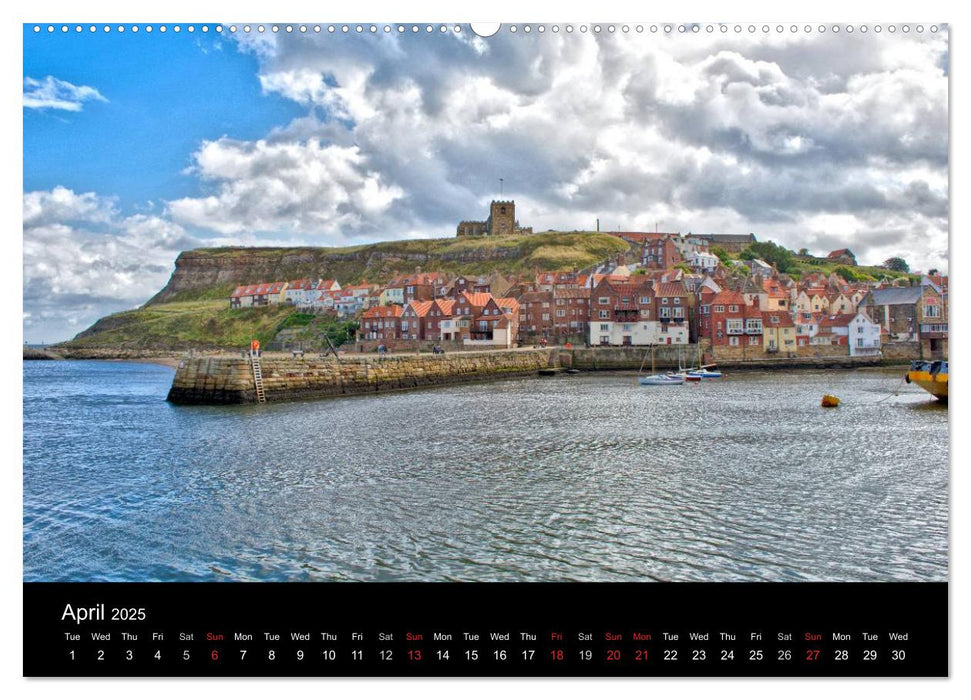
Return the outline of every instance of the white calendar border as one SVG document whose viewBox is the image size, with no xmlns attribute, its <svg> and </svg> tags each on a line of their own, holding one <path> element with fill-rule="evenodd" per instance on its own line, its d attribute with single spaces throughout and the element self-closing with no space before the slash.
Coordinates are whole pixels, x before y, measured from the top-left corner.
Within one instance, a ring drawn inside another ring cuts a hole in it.
<svg viewBox="0 0 971 700">
<path fill-rule="evenodd" d="M 593 697 L 640 698 L 656 694 L 693 698 L 817 698 L 820 694 L 841 697 L 876 691 L 884 698 L 912 698 L 917 695 L 954 696 L 967 691 L 969 645 L 964 639 L 968 626 L 967 553 L 968 526 L 962 512 L 968 511 L 968 443 L 955 428 L 968 414 L 959 401 L 949 404 L 952 432 L 951 531 L 951 680 L 766 680 L 611 679 L 523 680 L 329 680 L 171 680 L 154 682 L 121 680 L 23 680 L 22 675 L 22 494 L 21 461 L 5 465 L 3 478 L 2 599 L 7 602 L 9 624 L 0 639 L 4 686 L 23 696 L 69 700 L 89 698 L 169 698 L 174 694 L 230 693 L 239 698 L 285 697 L 287 693 L 328 696 L 393 694 L 397 697 L 494 699 L 497 695 L 519 697 L 554 694 L 556 698 L 589 700 Z M 682 21 L 858 23 L 897 22 L 951 23 L 951 124 L 966 123 L 968 89 L 958 90 L 964 44 L 954 51 L 964 25 L 954 3 L 929 0 L 920 3 L 885 0 L 877 7 L 834 0 L 813 0 L 796 9 L 782 4 L 742 0 L 730 4 L 711 0 L 667 6 L 605 0 L 595 3 L 507 0 L 490 0 L 479 5 L 431 0 L 409 3 L 374 0 L 349 7 L 317 2 L 256 2 L 251 0 L 211 3 L 169 0 L 157 8 L 132 3 L 48 1 L 43 4 L 5 10 L 3 93 L 8 98 L 3 113 L 9 147 L 4 161 L 2 198 L 9 250 L 2 263 L 7 286 L 22 290 L 22 216 L 22 107 L 13 96 L 21 93 L 22 41 L 21 22 L 66 21 L 105 22 L 210 21 L 220 15 L 276 21 L 387 21 L 393 19 L 445 22 L 494 21 L 538 22 L 635 21 L 677 22 Z M 952 196 L 968 163 L 968 137 L 951 128 L 952 231 L 968 220 L 966 198 Z M 19 455 L 22 448 L 20 382 L 13 382 L 2 404 L 4 447 Z M 971 365 L 966 349 L 967 326 L 952 324 L 950 346 L 960 394 L 965 368 Z M 21 308 L 9 298 L 1 304 L 3 324 L 22 337 Z M 950 266 L 952 308 L 969 309 L 967 291 Z M 970 251 L 960 235 L 951 235 L 951 261 Z M 22 341 L 3 346 L 8 368 L 22 361 L 14 355 Z"/>
</svg>

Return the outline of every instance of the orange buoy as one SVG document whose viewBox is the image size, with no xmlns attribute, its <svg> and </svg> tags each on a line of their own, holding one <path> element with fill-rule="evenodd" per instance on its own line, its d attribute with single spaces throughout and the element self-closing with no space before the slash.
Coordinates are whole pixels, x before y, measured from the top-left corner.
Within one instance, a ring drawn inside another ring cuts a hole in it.
<svg viewBox="0 0 971 700">
<path fill-rule="evenodd" d="M 822 397 L 821 407 L 838 407 L 840 403 L 840 399 L 832 395 L 827 394 Z"/>
</svg>

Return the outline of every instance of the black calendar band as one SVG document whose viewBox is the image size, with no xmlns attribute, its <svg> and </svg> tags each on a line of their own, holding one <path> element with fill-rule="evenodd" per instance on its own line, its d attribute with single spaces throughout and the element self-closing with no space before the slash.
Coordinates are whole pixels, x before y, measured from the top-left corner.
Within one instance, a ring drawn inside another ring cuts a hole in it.
<svg viewBox="0 0 971 700">
<path fill-rule="evenodd" d="M 777 676 L 947 676 L 948 586 L 944 583 L 241 583 L 25 583 L 24 588 L 24 676 L 478 676 Z"/>
</svg>

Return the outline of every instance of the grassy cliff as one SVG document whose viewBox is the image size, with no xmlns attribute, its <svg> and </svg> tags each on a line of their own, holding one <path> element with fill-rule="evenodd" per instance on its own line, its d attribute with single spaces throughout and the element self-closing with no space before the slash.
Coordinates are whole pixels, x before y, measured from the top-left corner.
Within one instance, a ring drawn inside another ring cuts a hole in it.
<svg viewBox="0 0 971 700">
<path fill-rule="evenodd" d="M 628 245 L 616 237 L 595 233 L 552 233 L 490 238 L 460 238 L 395 241 L 341 248 L 232 248 L 198 249 L 182 253 L 176 261 L 176 269 L 168 283 L 148 304 L 225 298 L 239 284 L 310 277 L 335 278 L 343 285 L 365 282 L 384 283 L 398 274 L 415 272 L 416 267 L 426 271 L 438 270 L 450 274 L 482 274 L 497 270 L 505 274 L 530 271 L 534 268 L 557 270 L 588 267 L 615 254 L 628 250 Z"/>
<path fill-rule="evenodd" d="M 287 321 L 294 310 L 286 306 L 230 310 L 228 298 L 235 285 L 307 277 L 334 278 L 344 285 L 362 282 L 385 283 L 397 274 L 414 272 L 416 268 L 453 274 L 484 274 L 496 270 L 504 274 L 531 272 L 535 267 L 544 270 L 583 269 L 629 249 L 626 243 L 615 237 L 599 233 L 575 232 L 489 238 L 408 240 L 340 248 L 217 248 L 186 251 L 177 258 L 175 271 L 164 288 L 141 308 L 106 316 L 62 346 L 74 350 L 99 349 L 176 351 L 190 349 L 246 347 L 253 337 L 268 343 L 279 330 L 294 324 Z"/>
</svg>

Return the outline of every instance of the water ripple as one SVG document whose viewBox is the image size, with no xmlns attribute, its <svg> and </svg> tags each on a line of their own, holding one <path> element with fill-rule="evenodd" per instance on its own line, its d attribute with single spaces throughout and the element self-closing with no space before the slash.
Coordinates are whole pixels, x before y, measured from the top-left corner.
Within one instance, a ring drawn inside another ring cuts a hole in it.
<svg viewBox="0 0 971 700">
<path fill-rule="evenodd" d="M 320 580 L 831 581 L 947 580 L 948 413 L 912 386 L 881 402 L 899 383 L 899 371 L 733 373 L 721 381 L 660 391 L 638 387 L 632 375 L 608 374 L 516 380 L 385 396 L 247 407 L 174 407 L 164 402 L 172 371 L 161 367 L 120 363 L 25 363 L 24 386 L 24 580 Z M 845 405 L 833 412 L 817 408 L 822 393 L 838 393 Z"/>
</svg>

